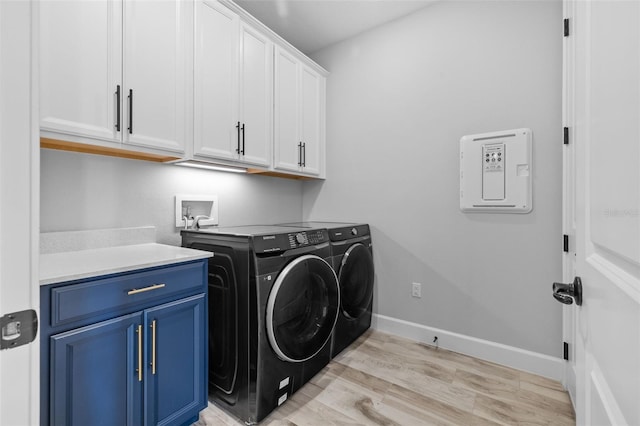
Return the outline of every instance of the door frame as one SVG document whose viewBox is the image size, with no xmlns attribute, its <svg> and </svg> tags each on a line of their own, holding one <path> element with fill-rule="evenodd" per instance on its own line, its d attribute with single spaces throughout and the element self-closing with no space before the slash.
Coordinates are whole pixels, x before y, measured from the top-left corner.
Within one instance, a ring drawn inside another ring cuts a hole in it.
<svg viewBox="0 0 640 426">
<path fill-rule="evenodd" d="M 563 170 L 562 223 L 563 235 L 568 236 L 568 251 L 562 254 L 563 283 L 572 282 L 576 274 L 576 248 L 575 244 L 576 228 L 575 213 L 576 177 L 574 140 L 572 136 L 575 125 L 575 38 L 571 34 L 575 13 L 575 0 L 563 0 L 563 18 L 569 20 L 569 35 L 563 37 L 562 102 L 562 120 L 563 126 L 561 138 L 568 138 L 563 144 Z M 570 396 L 573 406 L 576 407 L 576 364 L 575 360 L 576 324 L 576 304 L 563 305 L 562 319 L 563 343 L 568 345 L 567 355 L 569 359 L 564 364 L 563 384 Z"/>
<path fill-rule="evenodd" d="M 11 241 L 10 250 L 0 248 L 0 266 L 3 270 L 0 280 L 0 316 L 10 312 L 34 309 L 39 316 L 39 281 L 40 161 L 38 91 L 38 21 L 38 1 L 2 1 L 0 5 L 0 19 L 3 23 L 3 31 L 0 35 L 0 99 L 3 113 L 0 117 L 0 159 L 3 169 L 0 175 L 0 190 L 3 196 L 0 208 L 0 233 L 2 241 Z M 32 343 L 11 349 L 0 351 L 0 375 L 3 379 L 0 385 L 0 424 L 40 424 L 40 355 L 39 334 Z"/>
</svg>

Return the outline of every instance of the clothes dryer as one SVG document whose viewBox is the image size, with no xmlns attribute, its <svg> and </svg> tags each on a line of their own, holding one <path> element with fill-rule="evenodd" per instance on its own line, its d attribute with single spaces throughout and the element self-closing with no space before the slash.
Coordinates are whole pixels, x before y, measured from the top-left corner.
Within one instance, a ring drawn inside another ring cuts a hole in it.
<svg viewBox="0 0 640 426">
<path fill-rule="evenodd" d="M 371 323 L 374 280 L 374 267 L 372 253 L 372 242 L 369 225 L 365 224 L 329 222 L 298 222 L 284 225 L 289 226 L 327 229 L 331 243 L 333 267 L 338 277 L 341 295 L 341 304 L 338 318 L 332 338 L 332 358 L 341 352 L 369 328 Z"/>
<path fill-rule="evenodd" d="M 338 316 L 340 293 L 336 276 L 330 264 L 331 254 L 328 232 L 324 230 L 270 226 L 246 226 L 182 231 L 182 246 L 214 252 L 214 256 L 209 261 L 209 398 L 219 406 L 248 424 L 257 423 L 274 409 L 283 403 L 312 376 L 330 361 L 332 332 Z"/>
</svg>

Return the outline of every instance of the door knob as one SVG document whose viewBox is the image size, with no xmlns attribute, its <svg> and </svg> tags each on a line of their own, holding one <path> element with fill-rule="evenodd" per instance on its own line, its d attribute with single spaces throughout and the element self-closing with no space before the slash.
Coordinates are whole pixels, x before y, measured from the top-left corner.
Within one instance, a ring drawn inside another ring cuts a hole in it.
<svg viewBox="0 0 640 426">
<path fill-rule="evenodd" d="M 553 295 L 555 299 L 564 304 L 571 304 L 575 301 L 578 306 L 582 305 L 582 285 L 580 277 L 575 277 L 573 282 L 569 284 L 561 283 L 553 283 Z"/>
</svg>

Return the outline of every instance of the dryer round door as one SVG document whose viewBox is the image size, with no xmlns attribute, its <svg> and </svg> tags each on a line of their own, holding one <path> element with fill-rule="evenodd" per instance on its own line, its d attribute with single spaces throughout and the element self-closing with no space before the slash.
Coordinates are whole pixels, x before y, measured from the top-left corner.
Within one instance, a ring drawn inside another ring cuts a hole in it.
<svg viewBox="0 0 640 426">
<path fill-rule="evenodd" d="M 371 301 L 373 296 L 374 274 L 374 267 L 372 257 L 369 249 L 359 242 L 351 246 L 343 256 L 339 271 L 339 283 L 341 291 L 341 305 L 343 314 L 347 317 L 353 319 L 357 319 L 370 310 Z"/>
<path fill-rule="evenodd" d="M 331 335 L 337 319 L 340 302 L 340 295 L 337 278 L 331 266 L 323 259 L 314 255 L 305 255 L 295 259 L 286 266 L 278 276 L 269 294 L 266 311 L 266 324 L 269 343 L 280 359 L 290 362 L 303 362 L 313 357 L 325 346 Z"/>
</svg>

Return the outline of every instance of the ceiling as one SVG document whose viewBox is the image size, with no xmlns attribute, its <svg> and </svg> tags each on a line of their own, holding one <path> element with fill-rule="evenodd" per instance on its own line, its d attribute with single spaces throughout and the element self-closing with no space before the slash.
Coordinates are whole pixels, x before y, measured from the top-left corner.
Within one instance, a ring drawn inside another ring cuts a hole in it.
<svg viewBox="0 0 640 426">
<path fill-rule="evenodd" d="M 382 24 L 409 14 L 434 2 L 434 0 L 235 0 L 235 2 L 302 52 L 309 55 L 318 50 L 351 37 Z"/>
</svg>

